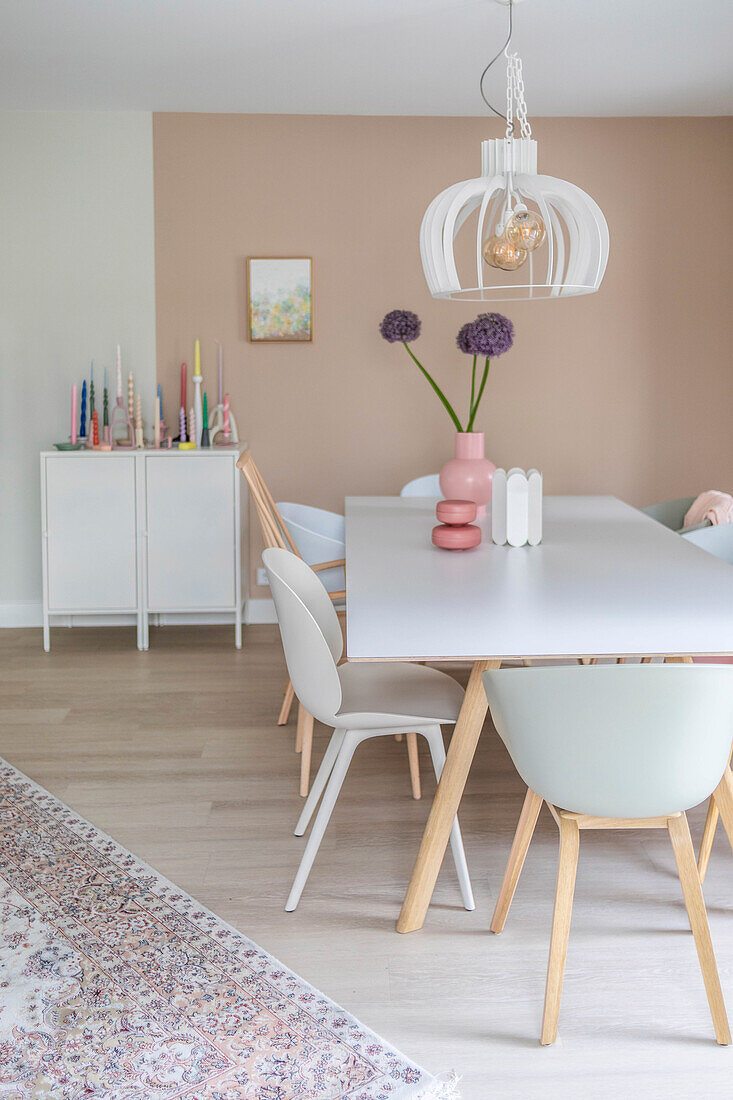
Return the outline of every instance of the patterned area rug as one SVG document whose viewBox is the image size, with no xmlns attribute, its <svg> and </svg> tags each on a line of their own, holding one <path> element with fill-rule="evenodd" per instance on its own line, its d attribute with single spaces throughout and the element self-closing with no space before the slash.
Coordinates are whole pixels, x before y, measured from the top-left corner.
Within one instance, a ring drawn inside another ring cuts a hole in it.
<svg viewBox="0 0 733 1100">
<path fill-rule="evenodd" d="M 4 1100 L 170 1100 L 180 1096 L 193 1100 L 409 1100 L 456 1097 L 455 1083 L 441 1083 L 409 1061 L 283 965 L 9 765 L 0 760 L 0 1097 Z"/>
</svg>

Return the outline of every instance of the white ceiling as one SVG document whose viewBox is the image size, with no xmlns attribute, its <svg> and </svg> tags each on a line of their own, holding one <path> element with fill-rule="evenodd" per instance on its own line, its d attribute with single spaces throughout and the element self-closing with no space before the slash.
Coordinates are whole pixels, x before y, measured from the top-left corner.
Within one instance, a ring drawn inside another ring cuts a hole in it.
<svg viewBox="0 0 733 1100">
<path fill-rule="evenodd" d="M 476 87 L 481 68 L 503 42 L 508 10 L 491 0 L 2 0 L 0 7 L 0 107 L 26 109 L 129 109 L 220 112 L 479 115 L 483 111 Z M 527 0 L 515 7 L 515 46 L 523 57 L 529 115 L 733 115 L 733 2 L 727 0 Z M 498 63 L 489 84 L 501 107 L 505 78 Z"/>
</svg>

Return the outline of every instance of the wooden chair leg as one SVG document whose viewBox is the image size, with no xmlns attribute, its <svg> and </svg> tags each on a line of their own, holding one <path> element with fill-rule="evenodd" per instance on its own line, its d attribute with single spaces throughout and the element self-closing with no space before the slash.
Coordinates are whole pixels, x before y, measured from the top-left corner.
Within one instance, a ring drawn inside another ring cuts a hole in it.
<svg viewBox="0 0 733 1100">
<path fill-rule="evenodd" d="M 714 1026 L 717 1043 L 728 1046 L 731 1041 L 730 1031 L 710 934 L 707 916 L 686 815 L 684 813 L 668 819 L 668 829 L 672 843 L 687 911 L 694 938 Z"/>
<path fill-rule="evenodd" d="M 586 657 L 582 658 L 578 658 L 580 664 L 585 665 L 595 665 L 597 662 L 597 658 L 591 657 Z"/>
<path fill-rule="evenodd" d="M 307 710 L 299 702 L 298 709 L 298 714 L 296 731 L 295 748 L 296 753 L 302 753 L 304 730 L 310 717 Z"/>
<path fill-rule="evenodd" d="M 579 829 L 576 821 L 559 815 L 560 847 L 556 892 L 542 1026 L 541 1041 L 542 1045 L 552 1044 L 556 1038 L 571 918 L 579 848 Z"/>
<path fill-rule="evenodd" d="M 306 797 L 309 792 L 314 720 L 313 716 L 309 712 L 304 711 L 304 718 L 302 724 L 302 742 L 300 776 L 300 785 L 299 792 L 302 797 Z"/>
<path fill-rule="evenodd" d="M 277 721 L 278 726 L 286 725 L 289 719 L 291 709 L 294 698 L 294 689 L 291 681 L 288 680 L 285 691 L 282 706 Z"/>
<path fill-rule="evenodd" d="M 403 734 L 395 734 L 395 741 L 400 742 L 403 740 Z"/>
<path fill-rule="evenodd" d="M 490 927 L 492 932 L 498 934 L 502 932 L 533 834 L 543 799 L 529 788 L 526 794 L 502 883 L 495 907 Z"/>
<path fill-rule="evenodd" d="M 720 802 L 730 802 L 730 808 L 724 818 L 724 827 L 733 848 L 733 801 L 725 796 L 727 791 L 733 791 L 733 777 L 730 770 L 733 759 L 733 750 L 732 750 L 727 769 L 718 787 L 711 797 L 708 809 L 698 861 L 698 867 L 701 883 L 705 877 L 719 817 L 721 813 Z"/>
<path fill-rule="evenodd" d="M 413 800 L 417 800 L 421 799 L 421 784 L 417 735 L 414 731 L 406 734 L 406 741 Z"/>
<path fill-rule="evenodd" d="M 713 794 L 721 819 L 730 843 L 733 848 L 733 774 L 729 766 Z"/>
<path fill-rule="evenodd" d="M 704 883 L 719 818 L 719 810 L 713 794 L 710 799 L 697 864 L 700 881 Z"/>
<path fill-rule="evenodd" d="M 647 664 L 651 663 L 652 659 L 651 656 L 645 656 L 641 658 L 641 663 L 643 664 Z"/>
</svg>

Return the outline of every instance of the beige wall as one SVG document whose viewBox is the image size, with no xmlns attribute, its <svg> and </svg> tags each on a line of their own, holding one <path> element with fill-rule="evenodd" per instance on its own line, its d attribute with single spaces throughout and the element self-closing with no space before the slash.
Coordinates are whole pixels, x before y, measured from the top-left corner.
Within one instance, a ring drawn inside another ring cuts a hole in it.
<svg viewBox="0 0 733 1100">
<path fill-rule="evenodd" d="M 500 126 L 484 119 L 157 114 L 154 118 L 158 368 L 169 418 L 181 360 L 190 361 L 193 338 L 199 335 L 212 392 L 215 339 L 224 341 L 227 386 L 240 426 L 276 496 L 341 510 L 344 494 L 395 493 L 405 480 L 437 469 L 452 452 L 451 422 L 401 347 L 385 345 L 376 329 L 389 308 L 412 308 L 423 319 L 423 334 L 415 348 L 457 402 L 466 403 L 469 360 L 454 347 L 456 329 L 479 311 L 475 304 L 433 301 L 421 272 L 417 234 L 427 202 L 446 185 L 478 174 L 481 138 L 499 135 Z M 516 324 L 516 347 L 495 364 L 479 418 L 487 440 L 487 455 L 499 464 L 542 468 L 547 492 L 611 492 L 637 505 L 714 486 L 733 490 L 733 312 L 729 223 L 733 206 L 732 119 L 586 119 L 537 119 L 541 171 L 578 183 L 598 201 L 609 222 L 612 251 L 601 292 L 574 300 L 499 305 Z M 314 263 L 314 343 L 249 345 L 246 338 L 245 261 L 248 255 L 312 255 Z M 704 240 L 703 225 L 721 212 L 722 238 Z"/>
</svg>

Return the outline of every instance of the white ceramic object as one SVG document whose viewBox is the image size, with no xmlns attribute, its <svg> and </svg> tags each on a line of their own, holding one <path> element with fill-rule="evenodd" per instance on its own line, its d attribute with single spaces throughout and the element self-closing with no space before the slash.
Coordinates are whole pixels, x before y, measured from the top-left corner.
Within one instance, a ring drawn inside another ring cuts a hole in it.
<svg viewBox="0 0 733 1100">
<path fill-rule="evenodd" d="M 520 547 L 526 545 L 528 536 L 528 489 L 527 476 L 521 468 L 512 468 L 507 475 L 506 512 L 506 539 L 508 544 L 513 547 Z"/>
<path fill-rule="evenodd" d="M 512 468 L 508 473 L 502 469 L 495 471 L 493 482 L 492 515 L 492 541 L 497 545 L 508 545 L 515 547 L 527 545 L 536 546 L 542 541 L 542 476 L 535 468 L 526 473 L 521 468 Z"/>
<path fill-rule="evenodd" d="M 542 511 L 543 485 L 542 474 L 534 468 L 527 473 L 528 489 L 528 545 L 537 546 L 542 540 Z"/>
</svg>

